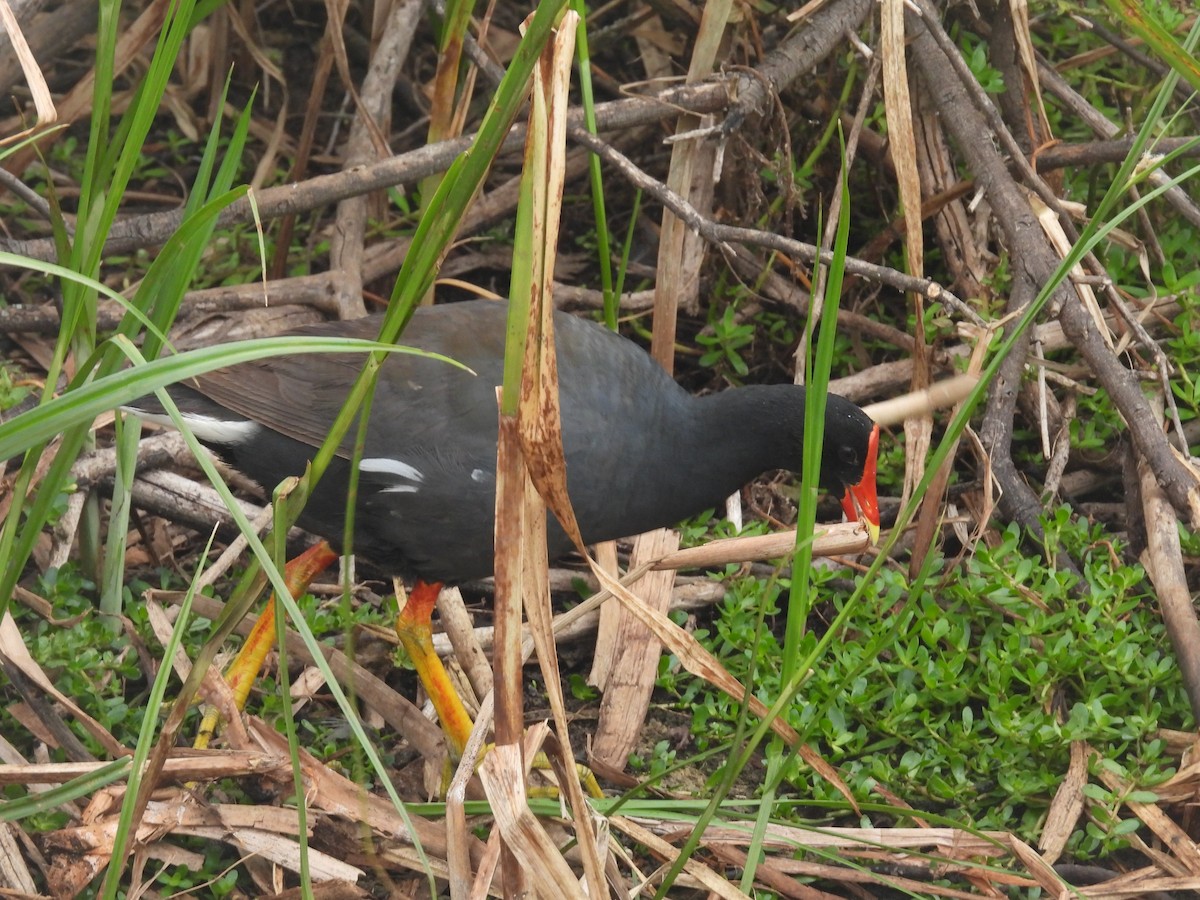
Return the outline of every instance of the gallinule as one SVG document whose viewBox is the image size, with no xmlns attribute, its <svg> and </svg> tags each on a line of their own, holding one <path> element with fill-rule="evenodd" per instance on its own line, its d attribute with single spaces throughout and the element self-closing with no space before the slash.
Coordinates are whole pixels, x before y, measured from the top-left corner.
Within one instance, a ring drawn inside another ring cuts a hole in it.
<svg viewBox="0 0 1200 900">
<path fill-rule="evenodd" d="M 559 312 L 555 320 L 568 490 L 584 539 L 599 542 L 669 525 L 714 505 L 755 477 L 771 469 L 801 470 L 805 389 L 792 385 L 747 386 L 697 398 L 681 388 L 637 345 L 592 322 Z M 455 359 L 472 371 L 408 354 L 391 355 L 381 370 L 360 468 L 355 550 L 390 571 L 428 581 L 459 583 L 492 573 L 497 406 L 495 388 L 502 380 L 506 303 L 479 300 L 418 308 L 400 342 Z M 170 390 L 198 438 L 245 474 L 269 489 L 286 476 L 300 474 L 325 436 L 364 360 L 360 353 L 280 356 L 218 370 Z M 841 496 L 847 516 L 879 526 L 874 477 L 878 428 L 856 405 L 831 394 L 827 404 L 821 486 Z M 298 524 L 337 543 L 342 538 L 352 433 L 308 502 Z M 378 334 L 378 319 L 368 317 L 310 327 L 298 333 L 372 340 Z M 138 415 L 170 424 L 152 397 L 135 404 Z M 566 535 L 554 524 L 549 537 L 551 559 L 570 550 Z"/>
<path fill-rule="evenodd" d="M 669 525 L 712 506 L 767 469 L 801 469 L 805 393 L 795 385 L 748 386 L 696 398 L 677 385 L 640 347 L 594 323 L 558 312 L 555 323 L 568 490 L 585 541 L 599 542 Z M 497 419 L 495 386 L 501 383 L 507 304 L 481 300 L 419 308 L 400 342 L 456 359 L 472 371 L 408 354 L 391 355 L 381 370 L 359 473 L 354 550 L 395 573 L 429 582 L 462 582 L 492 573 Z M 266 488 L 301 472 L 325 436 L 364 360 L 359 353 L 275 357 L 216 371 L 170 390 L 198 438 Z M 821 486 L 838 495 L 849 518 L 863 518 L 876 533 L 879 525 L 875 480 L 878 427 L 855 404 L 831 394 L 826 407 Z M 349 439 L 313 494 L 297 524 L 332 541 L 341 541 L 351 453 Z M 369 317 L 308 327 L 303 333 L 374 339 L 379 321 Z M 549 545 L 551 559 L 571 549 L 565 534 L 551 518 Z M 148 397 L 133 406 L 140 416 L 169 424 L 156 401 Z"/>
</svg>

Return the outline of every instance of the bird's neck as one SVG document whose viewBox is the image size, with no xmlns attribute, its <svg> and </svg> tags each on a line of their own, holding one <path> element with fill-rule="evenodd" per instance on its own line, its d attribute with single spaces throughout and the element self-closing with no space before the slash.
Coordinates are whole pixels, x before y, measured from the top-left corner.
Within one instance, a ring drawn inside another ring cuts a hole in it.
<svg viewBox="0 0 1200 900">
<path fill-rule="evenodd" d="M 591 542 L 625 536 L 693 516 L 706 508 L 718 508 L 725 498 L 765 470 L 788 467 L 799 457 L 802 441 L 796 441 L 793 459 L 787 459 L 786 448 L 792 443 L 803 418 L 802 405 L 794 387 L 741 388 L 697 399 L 681 390 L 656 394 L 654 407 L 643 403 L 636 408 L 638 427 L 626 430 L 618 450 L 594 454 L 597 445 L 589 443 L 579 448 L 575 461 L 577 474 L 585 466 L 590 476 L 621 487 L 620 491 L 572 493 L 585 535 Z"/>
<path fill-rule="evenodd" d="M 690 418 L 692 432 L 686 439 L 702 452 L 680 453 L 680 459 L 697 459 L 708 455 L 708 461 L 700 463 L 707 472 L 721 472 L 727 482 L 720 489 L 732 491 L 766 470 L 792 467 L 800 456 L 803 439 L 804 412 L 801 389 L 791 385 L 756 385 L 721 392 L 692 399 L 694 413 Z"/>
</svg>

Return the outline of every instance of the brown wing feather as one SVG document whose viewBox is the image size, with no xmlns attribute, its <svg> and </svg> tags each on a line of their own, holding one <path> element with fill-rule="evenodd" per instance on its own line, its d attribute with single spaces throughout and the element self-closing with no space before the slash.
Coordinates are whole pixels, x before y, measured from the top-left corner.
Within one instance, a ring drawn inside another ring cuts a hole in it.
<svg viewBox="0 0 1200 900">
<path fill-rule="evenodd" d="M 363 366 L 365 358 L 361 353 L 327 354 L 272 357 L 214 371 L 194 379 L 193 386 L 219 404 L 266 426 L 315 447 L 323 442 L 333 420 L 342 407 L 349 386 Z M 379 317 L 369 317 L 296 330 L 296 335 L 317 334 L 326 337 L 372 339 L 377 336 L 380 323 Z M 296 396 L 297 385 L 303 387 L 303 397 Z"/>
</svg>

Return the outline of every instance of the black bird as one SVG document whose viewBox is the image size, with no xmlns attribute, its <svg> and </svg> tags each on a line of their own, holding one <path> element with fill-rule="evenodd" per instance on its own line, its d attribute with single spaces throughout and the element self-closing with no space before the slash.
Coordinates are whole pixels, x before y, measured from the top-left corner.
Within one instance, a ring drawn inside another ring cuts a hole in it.
<svg viewBox="0 0 1200 900">
<path fill-rule="evenodd" d="M 450 357 L 470 368 L 470 373 L 441 361 L 400 353 L 389 356 L 380 370 L 359 471 L 354 549 L 391 572 L 419 579 L 397 621 L 397 631 L 437 709 L 454 752 L 461 753 L 472 725 L 432 647 L 430 617 L 440 583 L 466 581 L 492 573 L 498 419 L 495 388 L 502 380 L 507 308 L 504 303 L 473 301 L 418 309 L 401 337 L 404 344 Z M 748 386 L 698 398 L 686 393 L 639 346 L 589 321 L 557 312 L 555 326 L 563 436 L 569 494 L 584 540 L 593 543 L 669 525 L 714 505 L 765 470 L 801 470 L 806 392 L 795 385 Z M 277 356 L 218 370 L 168 389 L 198 438 L 267 489 L 302 471 L 323 441 L 362 366 L 362 353 Z M 840 496 L 847 516 L 864 519 L 876 538 L 879 522 L 875 483 L 878 428 L 856 405 L 831 394 L 827 401 L 821 471 L 821 485 Z M 298 524 L 336 543 L 342 540 L 352 452 L 349 438 L 311 496 Z M 271 603 L 226 674 L 242 701 L 272 642 L 274 629 Z M 366 339 L 378 336 L 379 319 L 369 317 L 301 329 L 300 334 Z M 293 593 L 337 556 L 322 543 L 288 566 Z M 145 418 L 170 424 L 157 400 L 146 396 L 128 408 Z M 571 549 L 564 531 L 551 519 L 548 537 L 551 558 Z"/>
<path fill-rule="evenodd" d="M 745 386 L 698 398 L 686 392 L 638 345 L 594 323 L 561 312 L 554 314 L 568 491 L 585 541 L 599 542 L 670 525 L 712 506 L 766 470 L 802 468 L 805 390 L 795 385 Z M 472 371 L 409 354 L 391 354 L 381 369 L 359 470 L 359 497 L 355 520 L 355 550 L 390 572 L 431 582 L 462 582 L 492 573 L 497 427 L 496 387 L 502 380 L 507 304 L 480 300 L 418 308 L 400 343 L 454 358 Z M 197 438 L 268 490 L 288 475 L 300 475 L 326 435 L 365 359 L 361 353 L 278 356 L 217 370 L 169 389 Z M 848 517 L 865 519 L 875 534 L 879 525 L 875 480 L 878 426 L 852 402 L 830 394 L 826 410 L 820 486 L 841 497 Z M 297 524 L 336 543 L 342 539 L 353 429 L 309 501 Z M 379 332 L 377 316 L 301 328 L 298 334 L 373 340 Z M 147 419 L 171 424 L 153 396 L 132 403 L 130 410 Z M 563 530 L 552 519 L 549 537 L 551 559 L 571 549 Z"/>
</svg>

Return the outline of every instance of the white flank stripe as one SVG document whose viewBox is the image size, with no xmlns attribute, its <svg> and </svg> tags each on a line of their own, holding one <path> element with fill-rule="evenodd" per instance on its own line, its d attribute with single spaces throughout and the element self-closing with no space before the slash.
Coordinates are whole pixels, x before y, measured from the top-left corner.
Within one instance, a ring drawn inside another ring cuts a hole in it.
<svg viewBox="0 0 1200 900">
<path fill-rule="evenodd" d="M 360 464 L 360 471 L 365 472 L 390 474 L 419 483 L 423 482 L 424 478 L 423 474 L 413 466 L 400 460 L 385 458 L 363 458 Z M 388 490 L 399 490 L 396 488 L 389 488 Z"/>
<path fill-rule="evenodd" d="M 414 493 L 418 492 L 418 487 L 415 485 L 394 485 L 394 486 L 383 488 L 379 493 Z"/>
<path fill-rule="evenodd" d="M 251 440 L 262 426 L 255 422 L 247 420 L 224 420 L 204 415 L 185 413 L 181 417 L 199 440 L 207 443 L 230 446 L 242 444 Z M 126 407 L 125 411 L 132 413 L 145 421 L 173 428 L 174 424 L 169 416 L 157 414 L 147 414 L 139 410 Z"/>
</svg>

